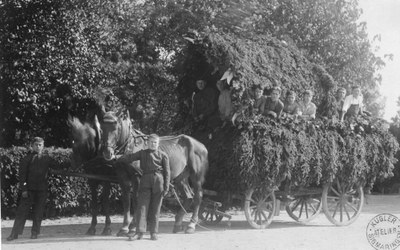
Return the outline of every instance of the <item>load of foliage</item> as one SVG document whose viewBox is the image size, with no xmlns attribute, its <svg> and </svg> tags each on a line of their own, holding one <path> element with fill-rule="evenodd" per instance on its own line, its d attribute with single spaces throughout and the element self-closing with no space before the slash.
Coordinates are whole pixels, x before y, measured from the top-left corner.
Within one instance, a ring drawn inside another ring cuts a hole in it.
<svg viewBox="0 0 400 250">
<path fill-rule="evenodd" d="M 45 213 L 45 217 L 49 218 L 57 216 L 66 216 L 84 214 L 88 213 L 91 199 L 90 189 L 85 178 L 51 174 L 49 176 L 49 184 L 47 205 Z M 11 218 L 15 217 L 17 205 L 21 194 L 19 186 L 19 177 L 18 172 L 20 160 L 29 153 L 29 149 L 22 147 L 13 147 L 6 149 L 0 148 L 1 186 L 2 184 L 1 199 L 1 218 Z M 56 161 L 56 169 L 61 170 L 70 171 L 70 158 L 71 150 L 59 148 L 45 148 L 43 151 Z M 121 192 L 118 185 L 112 185 L 110 200 L 110 210 L 118 213 L 122 211 L 122 204 L 119 198 Z"/>
<path fill-rule="evenodd" d="M 210 168 L 205 188 L 216 190 L 227 190 L 239 193 L 244 191 L 250 187 L 259 186 L 276 189 L 281 185 L 282 181 L 294 188 L 301 187 L 318 186 L 332 181 L 337 177 L 344 183 L 354 183 L 364 186 L 370 191 L 376 180 L 393 176 L 394 163 L 397 161 L 395 155 L 399 148 L 398 142 L 387 130 L 381 120 L 362 117 L 340 123 L 333 120 L 321 119 L 310 121 L 287 118 L 276 121 L 269 118 L 258 116 L 254 116 L 244 121 L 239 122 L 239 127 L 224 128 L 217 130 L 212 139 L 206 143 L 210 153 Z"/>
</svg>

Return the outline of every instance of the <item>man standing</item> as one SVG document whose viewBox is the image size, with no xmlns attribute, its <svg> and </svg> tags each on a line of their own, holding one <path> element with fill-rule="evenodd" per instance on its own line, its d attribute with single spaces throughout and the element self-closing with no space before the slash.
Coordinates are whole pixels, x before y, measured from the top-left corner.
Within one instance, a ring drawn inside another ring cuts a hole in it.
<svg viewBox="0 0 400 250">
<path fill-rule="evenodd" d="M 138 193 L 137 222 L 136 232 L 134 235 L 130 235 L 130 240 L 139 240 L 143 238 L 143 234 L 147 231 L 147 224 L 148 224 L 151 237 L 151 240 L 157 240 L 158 238 L 159 216 L 163 197 L 169 192 L 170 172 L 169 159 L 166 153 L 165 153 L 159 149 L 159 137 L 155 134 L 150 134 L 148 142 L 148 149 L 143 150 L 127 155 L 122 156 L 118 161 L 122 161 L 131 162 L 139 160 L 143 174 L 140 181 Z"/>
<path fill-rule="evenodd" d="M 207 123 L 209 118 L 218 110 L 218 102 L 217 104 L 218 99 L 217 92 L 210 87 L 206 86 L 206 82 L 203 80 L 197 80 L 196 84 L 198 91 L 193 98 L 193 114 L 195 122 L 202 122 Z"/>
<path fill-rule="evenodd" d="M 20 186 L 22 194 L 11 234 L 6 240 L 10 241 L 18 238 L 18 234 L 22 232 L 31 207 L 33 206 L 33 224 L 31 232 L 31 239 L 36 239 L 40 232 L 41 223 L 47 195 L 48 183 L 48 176 L 49 168 L 55 165 L 49 156 L 42 153 L 44 146 L 44 140 L 39 137 L 35 137 L 33 141 L 33 153 L 29 154 L 21 160 L 19 172 L 20 182 Z"/>
</svg>

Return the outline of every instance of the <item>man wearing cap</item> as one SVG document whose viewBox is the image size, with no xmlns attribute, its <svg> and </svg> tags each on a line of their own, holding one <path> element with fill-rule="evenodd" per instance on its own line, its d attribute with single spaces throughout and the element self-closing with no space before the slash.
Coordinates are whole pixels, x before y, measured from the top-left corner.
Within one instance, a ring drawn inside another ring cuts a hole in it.
<svg viewBox="0 0 400 250">
<path fill-rule="evenodd" d="M 35 137 L 33 141 L 32 150 L 33 152 L 29 154 L 21 160 L 19 171 L 19 184 L 22 194 L 17 211 L 16 217 L 11 234 L 6 240 L 10 241 L 18 238 L 18 234 L 22 234 L 25 223 L 31 207 L 33 207 L 33 225 L 31 231 L 31 239 L 36 239 L 40 232 L 41 223 L 46 200 L 47 196 L 49 168 L 55 167 L 55 162 L 46 154 L 42 153 L 44 146 L 44 140 L 39 137 Z"/>
<path fill-rule="evenodd" d="M 143 235 L 147 230 L 148 225 L 152 241 L 158 239 L 159 216 L 163 197 L 169 192 L 170 172 L 169 159 L 166 153 L 159 149 L 159 137 L 155 134 L 150 134 L 148 142 L 148 149 L 142 150 L 131 154 L 125 155 L 118 159 L 118 161 L 124 161 L 128 163 L 139 160 L 140 162 L 140 167 L 143 172 L 143 174 L 140 180 L 138 194 L 137 221 L 136 234 L 130 235 L 130 240 L 139 240 L 143 238 Z"/>
<path fill-rule="evenodd" d="M 196 82 L 196 86 L 198 90 L 198 92 L 194 94 L 193 101 L 193 113 L 194 119 L 196 122 L 205 121 L 217 111 L 218 107 L 217 101 L 218 99 L 217 94 L 215 90 L 211 88 L 206 86 L 206 82 L 203 80 L 199 80 L 197 81 Z"/>
</svg>

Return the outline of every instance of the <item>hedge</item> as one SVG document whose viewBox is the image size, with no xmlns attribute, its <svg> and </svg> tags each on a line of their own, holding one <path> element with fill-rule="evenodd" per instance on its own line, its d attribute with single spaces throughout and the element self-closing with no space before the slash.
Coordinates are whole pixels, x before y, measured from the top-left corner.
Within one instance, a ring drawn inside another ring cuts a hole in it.
<svg viewBox="0 0 400 250">
<path fill-rule="evenodd" d="M 60 216 L 82 215 L 90 212 L 89 207 L 91 198 L 89 187 L 85 178 L 68 176 L 63 176 L 50 174 L 49 179 L 49 183 L 48 198 L 45 213 L 45 218 L 52 218 Z M 27 148 L 19 147 L 14 147 L 10 148 L 0 148 L 1 183 L 2 187 L 1 198 L 1 218 L 14 218 L 16 213 L 17 204 L 20 196 L 19 187 L 19 181 L 18 170 L 20 160 L 30 152 Z M 70 166 L 70 159 L 71 149 L 55 148 L 45 148 L 44 151 L 58 163 L 60 168 L 67 171 L 71 171 Z M 122 209 L 122 204 L 119 199 L 121 191 L 118 185 L 112 184 L 110 199 L 111 203 L 110 205 L 111 213 L 121 213 Z"/>
</svg>

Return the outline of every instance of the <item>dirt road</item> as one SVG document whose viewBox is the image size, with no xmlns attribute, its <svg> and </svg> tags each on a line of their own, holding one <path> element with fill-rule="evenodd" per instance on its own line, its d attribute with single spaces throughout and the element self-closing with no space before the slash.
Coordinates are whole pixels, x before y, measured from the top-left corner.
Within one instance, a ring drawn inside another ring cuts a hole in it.
<svg viewBox="0 0 400 250">
<path fill-rule="evenodd" d="M 232 212 L 233 216 L 230 227 L 225 219 L 216 226 L 208 228 L 197 228 L 197 232 L 191 235 L 185 234 L 172 234 L 173 220 L 172 215 L 163 215 L 161 219 L 159 241 L 149 241 L 149 236 L 145 234 L 145 239 L 140 241 L 129 241 L 125 238 L 113 236 L 86 236 L 85 232 L 89 226 L 90 218 L 84 217 L 63 218 L 58 220 L 43 220 L 42 235 L 36 240 L 29 239 L 31 222 L 27 222 L 27 227 L 18 240 L 8 242 L 4 239 L 10 234 L 13 221 L 8 220 L 2 221 L 1 237 L 3 250 L 14 249 L 22 250 L 33 249 L 54 249 L 58 250 L 75 249 L 105 249 L 109 250 L 134 249 L 144 249 L 148 250 L 159 249 L 167 250 L 172 249 L 186 249 L 190 250 L 203 249 L 303 249 L 309 250 L 314 249 L 322 250 L 327 249 L 373 249 L 368 242 L 366 236 L 366 228 L 370 220 L 376 215 L 382 213 L 390 213 L 400 218 L 400 195 L 390 195 L 380 196 L 372 195 L 367 197 L 367 201 L 359 218 L 351 225 L 344 227 L 333 226 L 322 213 L 308 225 L 301 225 L 296 223 L 287 215 L 285 211 L 281 211 L 279 216 L 275 217 L 269 228 L 262 230 L 255 230 L 250 228 L 245 219 L 243 212 Z M 112 216 L 114 236 L 118 230 L 122 220 L 121 216 Z M 97 230 L 99 235 L 101 233 L 104 219 L 100 218 Z"/>
</svg>

